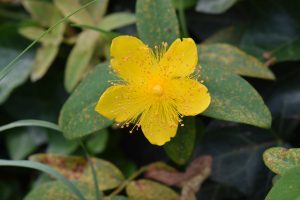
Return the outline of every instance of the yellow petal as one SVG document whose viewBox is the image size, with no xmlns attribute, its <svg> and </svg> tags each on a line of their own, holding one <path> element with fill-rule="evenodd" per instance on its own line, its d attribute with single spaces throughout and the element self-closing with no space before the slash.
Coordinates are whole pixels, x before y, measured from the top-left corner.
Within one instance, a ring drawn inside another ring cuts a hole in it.
<svg viewBox="0 0 300 200">
<path fill-rule="evenodd" d="M 170 87 L 170 94 L 174 100 L 178 111 L 181 114 L 187 116 L 193 116 L 201 113 L 205 111 L 208 107 L 211 101 L 211 98 L 208 92 L 208 91 L 207 87 L 197 81 L 192 79 L 183 78 L 181 79 L 173 79 L 171 83 L 172 87 Z"/>
<path fill-rule="evenodd" d="M 198 60 L 197 48 L 195 42 L 190 38 L 183 38 L 183 40 L 177 39 L 174 41 L 162 58 L 159 63 L 160 66 L 167 75 L 171 77 L 184 77 L 189 75 L 194 72 L 195 68 L 197 64 Z"/>
<path fill-rule="evenodd" d="M 111 63 L 112 67 L 120 77 L 129 82 L 141 80 L 145 79 L 145 76 L 150 73 L 152 67 L 152 63 L 153 59 L 152 50 L 149 48 L 141 41 L 138 38 L 130 36 L 120 36 L 113 39 L 110 52 L 111 56 Z"/>
<path fill-rule="evenodd" d="M 140 115 L 147 105 L 145 105 L 145 101 L 134 88 L 128 86 L 122 85 L 115 85 L 117 86 L 112 86 L 107 89 L 102 95 L 99 100 L 96 106 L 95 110 L 102 115 L 110 119 L 114 119 L 118 122 L 124 122 L 129 120 L 134 119 Z"/>
<path fill-rule="evenodd" d="M 151 144 L 158 145 L 163 145 L 176 135 L 176 133 L 178 125 L 178 115 L 174 108 L 173 108 L 168 105 L 152 105 L 148 110 L 144 112 L 141 118 L 140 124 L 143 132 L 145 136 Z"/>
</svg>

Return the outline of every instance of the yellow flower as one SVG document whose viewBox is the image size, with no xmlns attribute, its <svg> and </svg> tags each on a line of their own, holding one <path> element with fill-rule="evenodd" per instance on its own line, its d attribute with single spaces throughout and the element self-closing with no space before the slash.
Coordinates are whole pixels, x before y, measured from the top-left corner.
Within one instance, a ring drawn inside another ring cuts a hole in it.
<svg viewBox="0 0 300 200">
<path fill-rule="evenodd" d="M 194 116 L 204 111 L 209 105 L 211 99 L 206 87 L 190 77 L 194 71 L 198 61 L 197 50 L 196 44 L 191 38 L 177 39 L 172 44 L 167 50 L 166 43 L 163 43 L 161 47 L 156 47 L 154 52 L 140 40 L 135 37 L 129 36 L 119 36 L 112 41 L 110 53 L 111 53 L 111 65 L 116 74 L 123 80 L 121 82 L 110 87 L 103 93 L 96 106 L 96 111 L 108 118 L 124 124 L 127 126 L 131 123 L 135 124 L 133 128 L 140 126 L 145 136 L 152 144 L 159 145 L 163 145 L 176 135 L 177 128 L 182 116 Z"/>
</svg>

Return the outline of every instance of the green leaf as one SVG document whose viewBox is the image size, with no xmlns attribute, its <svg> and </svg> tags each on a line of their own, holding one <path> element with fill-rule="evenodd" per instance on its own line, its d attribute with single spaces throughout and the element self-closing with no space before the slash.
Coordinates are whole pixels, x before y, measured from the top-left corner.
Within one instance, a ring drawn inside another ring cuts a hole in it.
<svg viewBox="0 0 300 200">
<path fill-rule="evenodd" d="M 50 182 L 44 183 L 36 187 L 28 194 L 26 196 L 24 200 L 37 200 L 47 199 L 56 200 L 54 199 L 61 200 L 77 200 L 76 196 L 69 191 L 67 187 L 60 182 L 56 181 L 52 181 Z M 73 182 L 73 183 L 80 191 L 86 199 L 95 199 L 94 191 L 92 185 L 84 184 L 86 183 L 77 182 Z"/>
<path fill-rule="evenodd" d="M 43 26 L 49 27 L 55 24 L 61 17 L 59 10 L 52 4 L 51 3 L 46 1 L 28 0 L 23 0 L 22 3 L 27 10 L 29 11 L 33 18 L 34 19 L 40 23 Z"/>
<path fill-rule="evenodd" d="M 95 111 L 95 107 L 101 95 L 110 85 L 108 82 L 110 80 L 115 80 L 114 76 L 109 72 L 108 64 L 101 64 L 97 66 L 91 71 L 75 90 L 69 98 L 64 104 L 60 114 L 59 121 L 59 125 L 63 132 L 65 136 L 70 139 L 77 138 L 90 134 L 107 127 L 113 122 L 102 116 Z"/>
<path fill-rule="evenodd" d="M 201 69 L 201 78 L 204 82 L 204 85 L 206 85 L 211 96 L 211 102 L 207 110 L 203 114 L 203 115 L 218 119 L 249 124 L 263 128 L 270 128 L 272 120 L 271 115 L 269 110 L 265 104 L 262 98 L 254 88 L 246 81 L 237 75 L 226 71 L 222 68 L 214 67 L 204 64 Z"/>
<path fill-rule="evenodd" d="M 267 188 L 269 187 L 271 174 L 266 168 L 262 159 L 262 153 L 267 149 L 278 144 L 277 140 L 270 131 L 240 124 L 234 124 L 229 122 L 214 120 L 205 128 L 205 133 L 197 145 L 195 155 L 209 155 L 213 157 L 212 172 L 210 178 L 213 182 L 218 183 L 216 187 L 220 187 L 221 194 L 216 198 L 222 200 L 226 193 L 227 199 L 232 199 L 226 191 L 231 190 L 230 187 L 235 188 L 234 194 L 238 195 L 242 194 L 250 200 L 258 199 L 263 199 L 262 195 L 265 194 Z M 212 198 L 213 191 L 206 192 L 206 194 Z M 227 187 L 221 189 L 224 185 Z"/>
<path fill-rule="evenodd" d="M 112 40 L 114 38 L 121 35 L 121 34 L 116 32 L 104 30 L 104 29 L 96 27 L 97 26 L 83 25 L 74 25 L 76 24 L 72 25 L 72 26 L 77 27 L 84 29 L 90 29 L 96 31 L 100 33 L 102 33 L 102 34 L 106 40 L 107 39 Z M 101 37 L 101 34 L 100 35 Z"/>
<path fill-rule="evenodd" d="M 64 16 L 67 16 L 74 11 L 80 9 L 82 6 L 79 1 L 80 0 L 54 0 L 54 3 L 57 8 L 61 11 Z M 70 21 L 81 24 L 91 24 L 89 25 L 95 24 L 95 21 L 86 9 L 85 9 L 70 18 Z"/>
<path fill-rule="evenodd" d="M 133 181 L 128 184 L 126 188 L 126 191 L 128 195 L 129 199 L 134 200 L 179 200 L 180 198 L 176 192 L 175 192 L 170 188 L 159 183 L 152 181 L 144 179 L 140 179 L 142 180 Z"/>
<path fill-rule="evenodd" d="M 218 32 L 207 40 L 211 42 L 224 42 L 236 45 L 238 47 L 264 61 L 269 61 L 269 64 L 273 64 L 276 62 L 286 61 L 290 59 L 293 60 L 297 60 L 297 55 L 299 40 L 299 30 L 298 23 L 300 18 L 298 10 L 299 6 L 299 1 L 281 1 L 279 2 L 257 1 L 253 2 L 247 1 L 242 2 L 247 10 L 246 15 L 250 15 L 252 20 L 244 21 L 243 25 L 240 25 L 224 29 Z"/>
<path fill-rule="evenodd" d="M 136 5 L 137 27 L 138 33 L 140 38 L 147 44 L 152 48 L 156 45 L 161 45 L 162 42 L 166 42 L 170 45 L 175 39 L 179 38 L 179 26 L 174 8 L 171 0 L 163 0 L 165 1 L 157 0 L 139 0 Z"/>
<path fill-rule="evenodd" d="M 176 9 L 187 9 L 192 7 L 196 4 L 197 0 L 172 0 L 173 4 Z"/>
<path fill-rule="evenodd" d="M 196 137 L 196 130 L 195 119 L 190 117 L 191 118 L 184 118 L 183 122 L 184 126 L 185 127 L 179 127 L 177 131 L 177 133 L 175 137 L 171 139 L 171 141 L 164 145 L 164 148 L 168 156 L 176 163 L 180 165 L 182 165 L 186 164 L 189 160 L 194 150 Z"/>
<path fill-rule="evenodd" d="M 47 149 L 47 153 L 61 154 L 66 155 L 73 153 L 78 147 L 79 145 L 78 141 L 71 140 L 67 140 L 61 133 L 57 134 L 50 132 L 48 135 L 49 141 Z"/>
<path fill-rule="evenodd" d="M 39 120 L 34 120 L 28 119 L 30 120 L 21 120 L 17 121 L 1 126 L 0 127 L 0 132 L 8 130 L 13 128 L 29 126 L 34 126 L 48 128 L 57 131 L 61 131 L 59 127 L 55 124 L 50 122 Z"/>
<path fill-rule="evenodd" d="M 102 20 L 102 19 L 106 12 L 109 2 L 109 0 L 99 0 L 95 2 L 94 5 L 87 7 L 88 12 L 89 12 L 92 17 L 96 22 L 97 23 Z M 80 1 L 82 5 L 87 3 L 91 0 L 80 0 Z"/>
<path fill-rule="evenodd" d="M 296 167 L 287 171 L 285 174 L 276 181 L 274 186 L 268 194 L 265 200 L 299 200 L 300 198 L 300 186 L 299 188 L 300 182 L 300 167 Z"/>
<path fill-rule="evenodd" d="M 41 133 L 35 128 L 21 128 L 23 129 L 19 129 L 11 130 L 6 136 L 6 145 L 11 159 L 16 160 L 23 159 L 27 156 L 35 151 L 38 147 L 39 146 L 43 144 L 47 141 L 47 139 L 46 135 Z M 37 135 L 40 138 L 36 138 Z"/>
<path fill-rule="evenodd" d="M 136 22 L 136 18 L 134 14 L 127 12 L 115 12 L 117 13 L 113 13 L 106 16 L 99 22 L 98 27 L 105 30 L 109 31 L 115 29 L 116 29 L 133 24 Z"/>
<path fill-rule="evenodd" d="M 65 87 L 68 92 L 74 91 L 73 90 L 81 80 L 90 67 L 92 58 L 95 52 L 98 43 L 101 38 L 99 33 L 93 30 L 84 30 L 79 36 L 74 47 L 71 52 L 69 56 L 67 61 L 67 65 L 65 75 Z M 134 15 L 126 12 L 121 12 L 119 13 L 114 13 L 107 16 L 102 19 L 97 26 L 102 29 L 109 31 L 113 29 L 119 28 L 134 23 L 136 19 Z"/>
<path fill-rule="evenodd" d="M 9 96 L 13 90 L 24 83 L 27 79 L 32 69 L 33 62 L 33 55 L 31 52 L 30 54 L 26 54 L 21 61 L 16 64 L 15 67 L 8 76 L 1 80 L 0 89 L 0 104 L 4 102 Z M 18 55 L 19 51 L 15 49 L 6 48 L 0 47 L 0 67 L 4 66 L 11 60 L 16 56 Z M 1 29 L 0 27 L 0 31 L 1 33 Z"/>
<path fill-rule="evenodd" d="M 244 33 L 244 30 L 241 28 L 233 26 L 232 26 L 225 28 L 218 31 L 205 40 L 202 44 L 206 44 L 221 43 L 226 43 L 237 46 L 240 46 L 240 42 L 242 37 Z"/>
<path fill-rule="evenodd" d="M 17 199 L 21 196 L 19 196 L 21 186 L 20 185 L 18 180 L 13 180 L 15 179 L 10 180 L 6 179 L 0 181 L 0 188 L 1 200 L 6 200 Z"/>
<path fill-rule="evenodd" d="M 238 0 L 199 0 L 197 5 L 196 7 L 196 11 L 205 13 L 214 14 L 219 14 L 223 13 L 233 6 Z"/>
<path fill-rule="evenodd" d="M 87 149 L 93 154 L 98 154 L 103 152 L 106 148 L 107 143 L 108 141 L 109 133 L 107 129 L 103 129 L 99 131 L 98 131 L 91 135 L 89 136 L 91 137 L 87 138 L 86 145 Z"/>
<path fill-rule="evenodd" d="M 70 54 L 67 60 L 64 83 L 67 91 L 70 92 L 72 91 L 83 77 L 83 76 L 88 68 L 92 57 L 94 53 L 99 35 L 100 34 L 92 30 L 85 30 L 79 35 L 75 45 Z"/>
<path fill-rule="evenodd" d="M 231 71 L 237 74 L 252 77 L 274 80 L 275 78 L 273 73 L 262 63 L 254 57 L 231 45 L 227 44 L 210 44 L 206 45 L 199 45 L 199 61 L 200 65 L 206 65 L 210 67 L 222 67 L 226 70 Z"/>
<path fill-rule="evenodd" d="M 36 81 L 43 77 L 46 73 L 53 62 L 58 53 L 59 49 L 59 47 L 54 45 L 43 45 L 38 49 L 34 65 L 32 69 L 31 75 L 31 79 L 32 81 Z"/>
<path fill-rule="evenodd" d="M 31 40 L 35 40 L 39 38 L 39 36 L 43 34 L 46 30 L 43 28 L 39 26 L 23 26 L 19 28 L 18 32 L 24 37 Z M 46 44 L 51 44 L 56 43 L 56 42 L 58 39 L 58 37 L 57 37 L 52 34 L 46 34 L 40 41 L 41 43 Z"/>
<path fill-rule="evenodd" d="M 277 62 L 290 61 L 295 61 L 300 60 L 300 38 L 296 38 L 298 39 L 292 40 L 290 41 L 277 48 L 272 51 L 271 52 L 272 56 L 274 57 Z"/>
<path fill-rule="evenodd" d="M 125 196 L 117 195 L 118 196 L 108 197 L 110 196 L 104 197 L 104 199 L 102 200 L 131 200 L 129 198 Z"/>
<path fill-rule="evenodd" d="M 62 175 L 55 170 L 48 166 L 43 164 L 31 161 L 16 161 L 4 160 L 0 159 L 0 166 L 10 166 L 28 168 L 35 169 L 46 173 L 54 177 L 63 183 L 70 191 L 76 195 L 79 200 L 85 200 L 85 199 L 79 190 L 69 181 Z"/>
<path fill-rule="evenodd" d="M 18 34 L 17 30 L 17 26 L 10 24 L 1 24 L 0 27 L 0 71 L 6 70 L 4 66 L 6 65 L 18 55 L 23 47 L 24 44 L 26 44 L 24 40 Z M 0 104 L 5 102 L 14 89 L 21 85 L 26 81 L 30 74 L 34 60 L 34 55 L 32 51 L 31 51 L 24 55 L 23 59 L 15 64 L 15 69 L 12 70 L 10 74 L 0 81 Z"/>
<path fill-rule="evenodd" d="M 41 35 L 29 45 L 19 54 L 9 63 L 0 71 L 0 80 L 2 80 L 14 67 L 17 61 L 27 52 L 41 39 L 46 35 L 58 28 L 62 26 L 64 22 L 72 16 L 84 9 L 88 6 L 97 1 L 98 0 L 91 0 L 90 2 L 79 8 L 81 9 L 76 10 L 69 15 L 57 21 L 55 17 L 54 24 L 49 28 Z M 46 20 L 50 21 L 49 19 Z M 55 14 L 54 16 L 56 16 Z"/>
<path fill-rule="evenodd" d="M 32 70 L 31 77 L 31 81 L 36 81 L 44 76 L 54 60 L 59 50 L 59 46 L 63 39 L 63 35 L 65 28 L 65 24 L 61 23 L 52 31 L 48 33 L 45 37 L 41 38 L 42 45 L 37 52 L 36 59 Z M 22 2 L 36 20 L 40 22 L 44 26 L 49 27 L 56 24 L 62 17 L 57 9 L 50 3 L 44 1 L 26 0 Z M 40 39 L 39 37 L 45 33 L 45 29 L 44 31 L 43 28 L 35 27 L 26 27 L 26 26 L 20 29 L 21 34 L 25 35 L 28 38 L 35 40 Z"/>
<path fill-rule="evenodd" d="M 291 169 L 295 167 L 299 167 L 300 165 L 300 160 L 299 162 L 300 156 L 300 149 L 298 148 L 294 148 L 288 149 L 280 147 L 275 147 L 269 149 L 264 152 L 263 157 L 265 163 L 270 170 L 279 175 L 283 175 Z"/>
<path fill-rule="evenodd" d="M 117 195 L 119 196 L 115 196 L 110 200 L 129 200 L 129 198 L 124 196 L 121 196 Z"/>
<path fill-rule="evenodd" d="M 93 185 L 93 178 L 89 163 L 85 158 L 76 156 L 66 156 L 50 154 L 37 154 L 30 157 L 30 160 L 36 161 L 48 165 L 52 167 L 61 173 L 70 180 L 79 181 L 85 183 L 89 185 Z M 92 158 L 93 164 L 95 168 L 97 176 L 99 183 L 99 190 L 108 190 L 112 189 L 116 187 L 124 181 L 124 177 L 123 176 L 119 169 L 109 162 L 101 159 Z"/>
</svg>

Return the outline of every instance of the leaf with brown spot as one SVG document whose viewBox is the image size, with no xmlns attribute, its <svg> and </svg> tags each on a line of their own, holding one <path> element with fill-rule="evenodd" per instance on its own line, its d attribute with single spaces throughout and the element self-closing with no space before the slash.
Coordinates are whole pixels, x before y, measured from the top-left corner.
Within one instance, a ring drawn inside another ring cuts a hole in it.
<svg viewBox="0 0 300 200">
<path fill-rule="evenodd" d="M 108 64 L 104 63 L 96 66 L 81 82 L 69 98 L 64 104 L 60 114 L 59 121 L 59 125 L 63 132 L 65 137 L 70 139 L 77 138 L 90 134 L 107 127 L 112 124 L 112 121 L 102 116 L 95 111 L 95 107 L 101 95 L 110 85 L 109 80 L 115 80 L 115 76 L 111 73 Z"/>
<path fill-rule="evenodd" d="M 180 199 L 179 195 L 170 188 L 159 183 L 144 179 L 140 179 L 142 180 L 133 181 L 128 184 L 126 188 L 126 190 L 128 197 L 132 200 L 178 200 Z"/>
<path fill-rule="evenodd" d="M 272 80 L 276 79 L 271 70 L 256 58 L 254 56 L 250 55 L 236 47 L 228 44 L 218 43 L 216 44 L 199 45 L 199 65 L 208 65 L 211 67 L 222 67 L 226 70 L 233 72 L 237 74 L 246 76 Z"/>
<path fill-rule="evenodd" d="M 50 166 L 57 170 L 66 177 L 70 180 L 79 181 L 90 185 L 94 184 L 90 166 L 88 162 L 85 158 L 81 157 L 73 156 L 66 156 L 50 154 L 37 154 L 30 157 L 30 160 L 42 163 Z M 124 181 L 124 178 L 122 174 L 119 169 L 109 162 L 101 159 L 93 158 L 92 160 L 95 168 L 99 183 L 99 189 L 103 191 L 103 190 L 107 190 L 112 189 L 116 187 Z"/>
<path fill-rule="evenodd" d="M 288 149 L 281 147 L 274 147 L 265 151 L 263 155 L 263 158 L 266 165 L 270 170 L 279 175 L 282 175 L 291 169 L 300 166 L 300 148 L 294 148 Z"/>
<path fill-rule="evenodd" d="M 207 86 L 209 92 L 211 96 L 211 102 L 207 110 L 203 114 L 203 115 L 218 119 L 229 121 L 244 123 L 252 125 L 263 128 L 270 128 L 272 120 L 271 114 L 268 108 L 265 104 L 264 101 L 258 92 L 245 80 L 239 76 L 221 67 L 211 67 L 209 63 L 207 63 L 202 65 L 200 69 L 200 78 L 204 81 L 204 85 Z"/>
<path fill-rule="evenodd" d="M 36 187 L 27 194 L 24 200 L 78 200 L 78 198 L 62 183 L 58 181 L 52 181 L 50 182 L 44 183 Z M 94 189 L 94 185 L 91 185 L 80 182 L 74 182 L 74 185 L 77 187 L 87 200 L 92 200 L 96 199 Z"/>
</svg>

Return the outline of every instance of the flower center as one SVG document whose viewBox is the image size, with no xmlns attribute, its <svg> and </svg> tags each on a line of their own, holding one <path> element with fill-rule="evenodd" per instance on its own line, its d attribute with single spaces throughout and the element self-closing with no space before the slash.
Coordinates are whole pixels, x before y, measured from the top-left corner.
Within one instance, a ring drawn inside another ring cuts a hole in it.
<svg viewBox="0 0 300 200">
<path fill-rule="evenodd" d="M 152 93 L 157 96 L 161 96 L 163 93 L 163 89 L 161 85 L 159 84 L 157 84 L 153 86 L 152 89 Z"/>
</svg>

